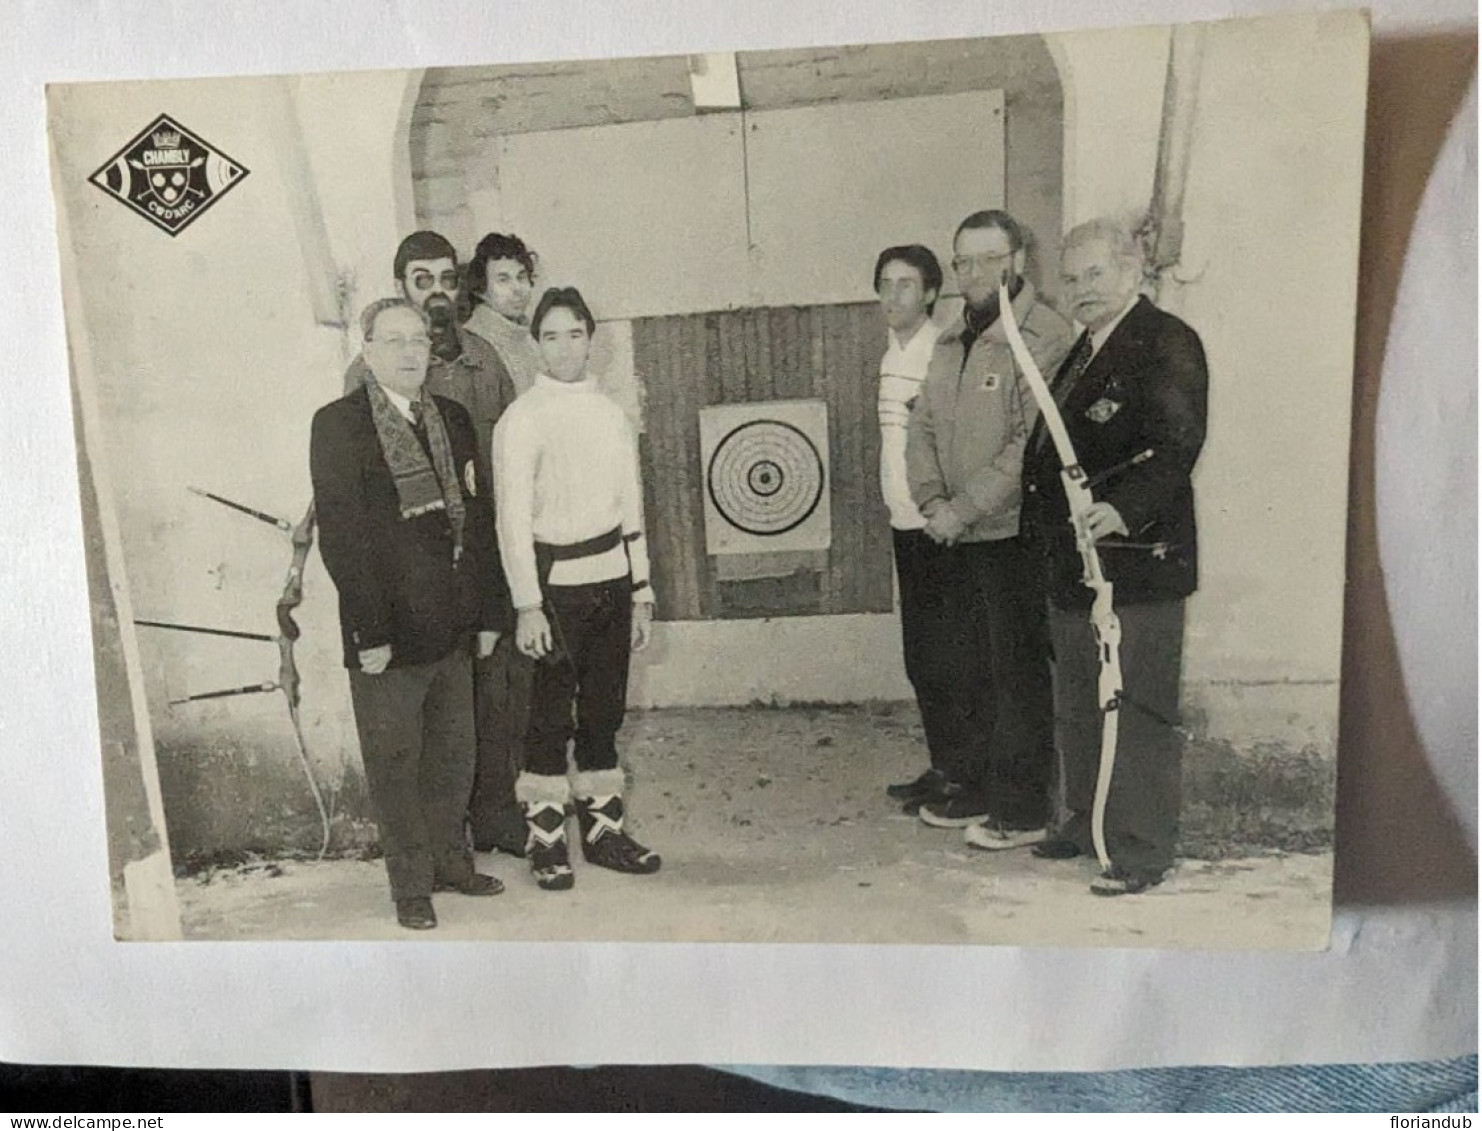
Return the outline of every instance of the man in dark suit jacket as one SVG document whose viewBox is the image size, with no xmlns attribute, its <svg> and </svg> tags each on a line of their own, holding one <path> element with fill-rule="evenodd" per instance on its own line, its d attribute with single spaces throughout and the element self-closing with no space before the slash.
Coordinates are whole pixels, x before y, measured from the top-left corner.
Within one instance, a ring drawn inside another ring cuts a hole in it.
<svg viewBox="0 0 1482 1131">
<path fill-rule="evenodd" d="M 431 393 L 457 401 L 470 414 L 477 440 L 477 464 L 486 481 L 493 482 L 489 462 L 493 427 L 517 394 L 510 370 L 497 349 L 477 334 L 457 326 L 457 310 L 465 285 L 454 247 L 441 233 L 423 230 L 408 235 L 398 245 L 392 263 L 395 293 L 422 310 L 429 322 L 432 343 L 425 384 Z M 524 763 L 522 738 L 528 719 L 533 665 L 514 648 L 513 637 L 505 636 L 492 654 L 475 663 L 475 718 L 478 740 L 475 782 L 468 815 L 475 849 L 524 856 L 525 820 L 514 795 L 514 782 Z M 370 369 L 363 354 L 352 361 L 343 379 L 346 394 L 360 387 Z"/>
<path fill-rule="evenodd" d="M 1160 881 L 1173 862 L 1180 803 L 1181 747 L 1172 723 L 1178 717 L 1185 600 L 1197 588 L 1197 542 L 1192 472 L 1205 438 L 1208 370 L 1201 341 L 1194 329 L 1141 296 L 1142 264 L 1139 247 L 1126 230 L 1108 221 L 1092 221 L 1067 234 L 1063 252 L 1063 287 L 1072 315 L 1086 329 L 1056 374 L 1051 388 L 1095 500 L 1088 518 L 1121 623 L 1123 686 L 1115 767 L 1108 796 L 1104 832 L 1112 868 L 1091 886 L 1098 895 L 1134 894 Z M 1097 698 L 1098 654 L 1089 615 L 1093 593 L 1085 584 L 1060 472 L 1060 457 L 1041 419 L 1030 440 L 1024 466 L 1026 525 L 1039 544 L 1045 565 L 1055 657 L 1056 717 L 1068 815 L 1058 835 L 1033 849 L 1038 856 L 1063 859 L 1092 851 L 1090 820 L 1100 757 L 1103 716 Z"/>
<path fill-rule="evenodd" d="M 489 656 L 510 621 L 509 600 L 495 540 L 489 489 L 471 420 L 459 403 L 430 393 L 425 386 L 431 342 L 426 314 L 401 298 L 373 302 L 361 317 L 369 375 L 356 390 L 317 411 L 312 425 L 311 468 L 323 560 L 338 590 L 344 652 L 367 783 L 375 809 L 398 921 L 410 929 L 436 926 L 431 896 L 436 889 L 491 896 L 503 889 L 499 881 L 474 871 L 464 836 L 464 819 L 474 778 L 475 742 L 471 642 L 476 634 L 478 655 Z"/>
</svg>

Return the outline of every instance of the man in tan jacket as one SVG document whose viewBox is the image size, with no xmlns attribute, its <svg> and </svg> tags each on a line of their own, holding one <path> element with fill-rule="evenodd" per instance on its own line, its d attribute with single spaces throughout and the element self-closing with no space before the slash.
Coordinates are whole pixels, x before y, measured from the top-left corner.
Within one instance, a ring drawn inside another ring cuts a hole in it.
<svg viewBox="0 0 1482 1131">
<path fill-rule="evenodd" d="M 970 214 L 956 231 L 952 264 L 965 300 L 963 316 L 940 337 L 908 428 L 907 463 L 912 497 L 927 520 L 926 535 L 949 550 L 948 599 L 962 611 L 942 645 L 955 688 L 949 722 L 948 786 L 919 809 L 921 819 L 932 826 L 965 828 L 968 844 L 990 849 L 1018 847 L 1042 841 L 1049 818 L 1054 751 L 1050 658 L 1041 574 L 1019 537 L 1022 462 L 1037 409 L 1012 356 L 999 313 L 999 284 L 1005 280 L 1024 339 L 1042 370 L 1054 372 L 1074 341 L 1070 324 L 1038 298 L 1033 284 L 1024 278 L 1025 240 L 1021 226 L 1006 212 L 991 210 Z"/>
</svg>

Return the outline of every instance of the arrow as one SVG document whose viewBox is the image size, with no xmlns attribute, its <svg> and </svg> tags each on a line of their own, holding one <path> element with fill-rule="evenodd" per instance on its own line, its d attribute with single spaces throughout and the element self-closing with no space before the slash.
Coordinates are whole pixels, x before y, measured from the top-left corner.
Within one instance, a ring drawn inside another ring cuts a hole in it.
<svg viewBox="0 0 1482 1131">
<path fill-rule="evenodd" d="M 198 694 L 175 700 L 170 700 L 170 705 L 178 705 L 195 701 L 249 694 L 274 692 L 280 689 L 278 684 L 269 682 L 236 688 L 227 689 Z"/>
<path fill-rule="evenodd" d="M 164 622 L 137 619 L 133 622 L 138 625 L 172 630 L 276 643 L 277 637 L 267 634 Z"/>
<path fill-rule="evenodd" d="M 292 533 L 294 529 L 293 525 L 288 520 L 263 512 L 226 498 L 193 486 L 187 486 L 188 490 L 197 495 L 211 500 L 264 522 L 277 527 L 286 533 Z"/>
</svg>

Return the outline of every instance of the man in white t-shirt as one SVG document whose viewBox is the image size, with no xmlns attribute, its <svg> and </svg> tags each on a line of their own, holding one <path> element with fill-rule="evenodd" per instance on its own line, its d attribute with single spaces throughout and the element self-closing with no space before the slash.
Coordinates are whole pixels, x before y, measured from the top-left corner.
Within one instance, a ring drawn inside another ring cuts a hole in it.
<svg viewBox="0 0 1482 1131">
<path fill-rule="evenodd" d="M 889 786 L 886 792 L 914 813 L 922 804 L 945 799 L 950 790 L 950 768 L 942 758 L 961 743 L 954 741 L 954 713 L 960 715 L 941 665 L 953 652 L 939 644 L 961 612 L 949 594 L 948 549 L 925 534 L 926 520 L 911 497 L 906 461 L 907 423 L 926 376 L 940 331 L 931 318 L 943 281 L 943 271 L 934 253 L 920 244 L 886 248 L 876 260 L 874 282 L 887 326 L 887 348 L 879 366 L 878 413 L 881 436 L 880 485 L 891 522 L 899 595 L 905 669 L 915 691 L 926 735 L 930 767 L 914 780 Z"/>
</svg>

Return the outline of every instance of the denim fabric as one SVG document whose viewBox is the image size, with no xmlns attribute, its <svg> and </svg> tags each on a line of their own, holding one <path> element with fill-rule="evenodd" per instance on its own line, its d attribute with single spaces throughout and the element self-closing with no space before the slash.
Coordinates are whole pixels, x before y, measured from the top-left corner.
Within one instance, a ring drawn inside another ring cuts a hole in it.
<svg viewBox="0 0 1482 1131">
<path fill-rule="evenodd" d="M 716 1066 L 777 1087 L 830 1097 L 863 1106 L 896 1110 L 950 1112 L 1477 1112 L 1478 1059 L 1475 1055 L 1455 1059 L 1393 1064 L 1317 1065 L 1244 1068 L 1204 1067 L 1140 1069 L 1100 1073 L 1022 1073 L 853 1067 Z"/>
</svg>

